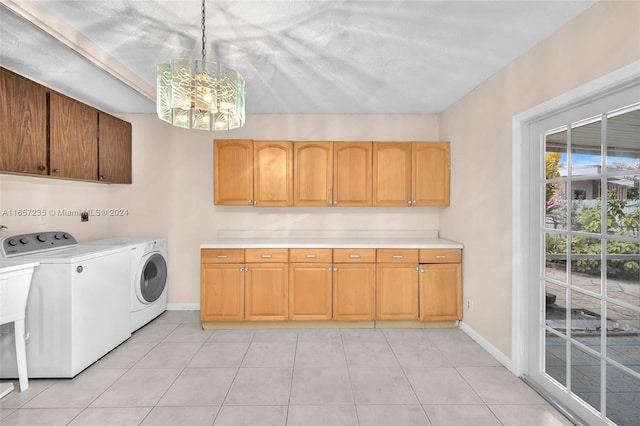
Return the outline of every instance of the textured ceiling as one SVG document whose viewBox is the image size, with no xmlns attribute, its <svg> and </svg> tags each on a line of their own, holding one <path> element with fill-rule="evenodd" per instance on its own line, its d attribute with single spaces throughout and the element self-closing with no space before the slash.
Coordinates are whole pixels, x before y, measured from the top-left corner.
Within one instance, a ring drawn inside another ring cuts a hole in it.
<svg viewBox="0 0 640 426">
<path fill-rule="evenodd" d="M 595 1 L 349 1 L 311 1 L 207 0 L 207 60 L 216 60 L 239 71 L 246 80 L 246 113 L 432 114 L 440 112 L 506 65 L 592 5 Z M 89 62 L 83 57 L 13 12 L 11 4 L 36 3 L 107 53 L 106 60 L 115 59 L 154 89 L 156 64 L 173 57 L 201 57 L 200 0 L 43 0 L 36 2 L 25 0 L 0 0 L 0 62 L 3 66 L 109 112 L 155 112 L 154 102 Z"/>
</svg>

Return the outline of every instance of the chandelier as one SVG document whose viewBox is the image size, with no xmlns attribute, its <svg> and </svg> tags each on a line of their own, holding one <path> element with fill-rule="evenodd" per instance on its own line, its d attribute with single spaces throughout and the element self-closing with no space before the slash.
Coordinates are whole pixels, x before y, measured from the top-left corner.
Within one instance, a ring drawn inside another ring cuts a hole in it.
<svg viewBox="0 0 640 426">
<path fill-rule="evenodd" d="M 202 19 L 201 23 L 202 35 L 202 59 L 171 59 L 157 66 L 157 114 L 160 119 L 178 127 L 189 129 L 214 130 L 227 130 L 242 127 L 245 122 L 245 106 L 244 101 L 245 81 L 239 73 L 218 63 L 206 61 L 205 36 L 205 0 L 202 0 Z"/>
</svg>

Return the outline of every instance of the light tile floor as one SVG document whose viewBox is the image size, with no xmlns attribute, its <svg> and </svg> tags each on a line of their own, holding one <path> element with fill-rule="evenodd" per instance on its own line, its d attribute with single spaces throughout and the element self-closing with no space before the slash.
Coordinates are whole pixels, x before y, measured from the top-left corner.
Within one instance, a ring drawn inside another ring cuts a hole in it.
<svg viewBox="0 0 640 426">
<path fill-rule="evenodd" d="M 32 379 L 28 390 L 22 393 L 15 391 L 0 401 L 0 423 L 4 426 L 31 425 L 117 425 L 314 426 L 513 425 L 522 426 L 568 425 L 572 424 L 526 385 L 510 373 L 459 329 L 365 329 L 233 330 L 206 331 L 201 329 L 198 311 L 169 311 L 135 333 L 125 342 L 73 379 Z"/>
</svg>

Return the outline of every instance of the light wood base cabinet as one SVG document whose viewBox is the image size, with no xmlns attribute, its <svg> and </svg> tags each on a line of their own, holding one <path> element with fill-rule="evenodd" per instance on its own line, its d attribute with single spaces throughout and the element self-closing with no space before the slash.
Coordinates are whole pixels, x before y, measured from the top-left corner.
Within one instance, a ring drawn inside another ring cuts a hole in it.
<svg viewBox="0 0 640 426">
<path fill-rule="evenodd" d="M 202 264 L 201 266 L 201 304 L 200 308 L 202 321 L 240 321 L 244 320 L 244 264 Z"/>
<path fill-rule="evenodd" d="M 332 270 L 331 263 L 290 263 L 289 268 L 290 289 L 289 292 L 289 319 L 294 320 L 327 320 L 332 318 Z"/>
<path fill-rule="evenodd" d="M 245 320 L 252 321 L 280 321 L 288 319 L 287 293 L 288 291 L 288 276 L 286 264 L 282 263 L 260 263 L 258 264 L 247 264 L 246 268 L 245 283 Z"/>
<path fill-rule="evenodd" d="M 457 249 L 201 249 L 201 318 L 202 322 L 283 321 L 287 320 L 312 322 L 333 320 L 349 322 L 404 321 L 450 322 L 461 319 L 461 250 Z"/>
<path fill-rule="evenodd" d="M 357 263 L 341 263 L 334 265 L 333 280 L 333 318 L 337 320 L 353 321 L 354 320 L 373 320 L 375 317 L 375 289 L 376 285 L 375 270 L 375 264 Z"/>
<path fill-rule="evenodd" d="M 420 265 L 420 316 L 422 320 L 429 321 L 458 320 L 461 319 L 462 308 L 461 303 L 461 264 L 457 263 L 451 264 L 426 264 Z"/>
<path fill-rule="evenodd" d="M 419 256 L 420 264 L 420 319 L 426 321 L 437 321 L 458 320 L 462 319 L 462 296 L 461 249 L 422 249 Z"/>
</svg>

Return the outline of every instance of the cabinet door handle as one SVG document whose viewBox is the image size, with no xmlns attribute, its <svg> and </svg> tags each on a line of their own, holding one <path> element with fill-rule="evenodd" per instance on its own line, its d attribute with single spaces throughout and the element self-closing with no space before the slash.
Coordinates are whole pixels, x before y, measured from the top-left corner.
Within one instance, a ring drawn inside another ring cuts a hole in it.
<svg viewBox="0 0 640 426">
<path fill-rule="evenodd" d="M 402 259 L 405 257 L 402 255 L 393 255 L 392 258 L 397 259 Z"/>
<path fill-rule="evenodd" d="M 228 255 L 217 255 L 216 257 L 219 259 L 227 259 L 228 257 Z"/>
<path fill-rule="evenodd" d="M 258 204 L 258 201 L 257 200 L 253 200 L 253 204 L 254 206 Z"/>
<path fill-rule="evenodd" d="M 333 269 L 334 273 L 336 271 L 338 271 L 338 269 L 339 268 L 335 267 Z"/>
<path fill-rule="evenodd" d="M 416 200 L 412 200 L 412 204 L 416 204 Z"/>
<path fill-rule="evenodd" d="M 420 271 L 420 268 L 418 267 L 415 268 L 416 271 Z"/>
<path fill-rule="evenodd" d="M 317 258 L 317 255 L 315 254 L 309 254 L 305 255 L 305 258 Z"/>
<path fill-rule="evenodd" d="M 425 272 L 425 269 L 420 269 L 420 272 L 423 273 Z"/>
<path fill-rule="evenodd" d="M 413 201 L 409 200 L 406 202 L 410 205 L 413 203 L 411 202 Z"/>
<path fill-rule="evenodd" d="M 239 269 L 240 272 L 244 272 L 245 268 L 241 267 Z"/>
<path fill-rule="evenodd" d="M 42 171 L 46 170 L 46 167 L 44 165 L 40 165 L 36 168 L 40 171 Z"/>
<path fill-rule="evenodd" d="M 362 257 L 358 254 L 350 254 L 349 257 L 352 258 L 358 259 Z"/>
<path fill-rule="evenodd" d="M 250 199 L 248 200 L 248 204 L 253 205 L 253 201 L 254 200 Z"/>
<path fill-rule="evenodd" d="M 332 271 L 335 269 L 331 267 L 330 268 L 329 266 L 328 271 Z"/>
<path fill-rule="evenodd" d="M 272 258 L 272 255 L 268 254 L 264 254 L 266 255 L 261 255 L 261 258 L 266 258 L 264 259 Z"/>
<path fill-rule="evenodd" d="M 57 168 L 52 171 L 57 174 L 58 173 L 60 172 L 60 169 L 57 169 Z"/>
<path fill-rule="evenodd" d="M 100 175 L 100 179 L 99 177 L 100 180 L 105 180 L 106 178 L 106 176 L 104 175 Z"/>
<path fill-rule="evenodd" d="M 244 272 L 248 272 L 249 270 L 248 266 L 247 268 L 246 266 L 244 269 Z"/>
<path fill-rule="evenodd" d="M 440 259 L 444 259 L 447 257 L 444 255 L 436 255 L 435 258 Z"/>
</svg>

